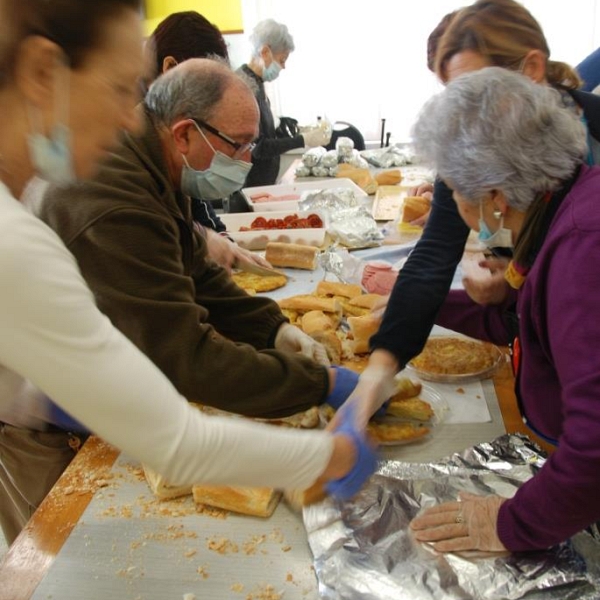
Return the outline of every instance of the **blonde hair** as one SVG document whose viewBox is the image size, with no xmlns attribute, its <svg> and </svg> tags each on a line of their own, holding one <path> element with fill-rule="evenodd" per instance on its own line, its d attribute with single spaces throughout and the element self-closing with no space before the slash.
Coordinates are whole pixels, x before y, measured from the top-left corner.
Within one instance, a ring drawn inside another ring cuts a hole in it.
<svg viewBox="0 0 600 600">
<path fill-rule="evenodd" d="M 549 60 L 550 50 L 543 32 L 539 24 L 527 9 L 514 0 L 477 0 L 475 3 L 462 9 L 455 15 L 440 41 L 436 57 L 435 72 L 442 81 L 447 82 L 446 70 L 448 61 L 455 55 L 464 51 L 473 51 L 488 59 L 491 65 L 518 71 L 528 52 L 532 50 L 541 50 L 547 59 L 546 70 L 546 80 L 552 85 L 558 85 L 570 89 L 575 89 L 581 86 L 581 80 L 572 67 L 563 62 Z"/>
</svg>

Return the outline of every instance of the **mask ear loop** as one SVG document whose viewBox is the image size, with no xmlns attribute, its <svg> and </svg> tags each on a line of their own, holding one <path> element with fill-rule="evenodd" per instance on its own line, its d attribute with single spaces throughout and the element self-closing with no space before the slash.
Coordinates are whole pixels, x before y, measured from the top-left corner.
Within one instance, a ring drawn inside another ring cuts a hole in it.
<svg viewBox="0 0 600 600">
<path fill-rule="evenodd" d="M 66 90 L 64 94 L 65 98 L 61 98 L 61 94 L 62 86 L 57 81 L 57 76 L 54 77 L 54 109 L 55 123 L 52 128 L 52 131 L 48 137 L 52 140 L 52 133 L 60 124 L 68 128 L 69 114 L 69 95 L 70 81 L 69 64 L 64 52 L 61 57 L 56 58 L 56 66 L 59 71 L 64 67 L 65 75 L 65 84 L 64 89 Z M 27 112 L 34 135 L 38 133 L 42 135 L 43 125 L 41 115 L 41 111 L 37 110 L 27 101 Z M 64 117 L 61 121 L 61 116 Z"/>
<path fill-rule="evenodd" d="M 193 120 L 192 121 L 192 122 L 196 128 L 207 144 L 213 152 L 213 154 L 216 154 L 216 151 L 203 132 L 200 126 Z"/>
</svg>

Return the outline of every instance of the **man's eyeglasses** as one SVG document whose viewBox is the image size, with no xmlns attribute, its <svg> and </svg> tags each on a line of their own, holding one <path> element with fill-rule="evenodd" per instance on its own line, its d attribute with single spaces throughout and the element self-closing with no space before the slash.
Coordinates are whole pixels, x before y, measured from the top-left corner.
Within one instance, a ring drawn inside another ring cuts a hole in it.
<svg viewBox="0 0 600 600">
<path fill-rule="evenodd" d="M 199 126 L 213 134 L 228 144 L 235 149 L 235 152 L 233 158 L 239 158 L 248 152 L 252 152 L 256 144 L 253 142 L 243 144 L 235 141 L 230 137 L 207 123 L 199 119 L 193 118 L 191 119 Z"/>
</svg>

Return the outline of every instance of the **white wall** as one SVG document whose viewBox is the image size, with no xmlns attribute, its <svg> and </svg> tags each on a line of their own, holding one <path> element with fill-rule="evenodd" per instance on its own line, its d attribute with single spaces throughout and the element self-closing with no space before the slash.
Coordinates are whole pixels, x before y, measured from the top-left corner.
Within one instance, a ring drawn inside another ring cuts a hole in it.
<svg viewBox="0 0 600 600">
<path fill-rule="evenodd" d="M 397 0 L 370 0 L 360 3 L 352 3 L 345 0 L 242 0 L 245 27 L 248 34 L 259 19 L 271 17 L 287 24 L 295 40 L 296 50 L 288 60 L 287 67 L 276 82 L 267 85 L 275 114 L 295 117 L 302 123 L 310 123 L 319 115 L 326 115 L 332 120 L 349 120 L 365 133 L 368 139 L 379 139 L 381 117 L 386 118 L 386 130 L 392 132 L 394 141 L 408 140 L 410 127 L 420 108 L 427 98 L 440 89 L 439 83 L 426 67 L 426 39 L 443 15 L 461 6 L 460 0 L 420 0 L 408 3 Z M 540 22 L 551 48 L 551 58 L 575 65 L 600 44 L 600 0 L 571 0 L 567 3 L 550 0 L 523 0 L 524 4 Z M 234 67 L 246 61 L 249 54 L 245 35 L 228 36 Z"/>
</svg>

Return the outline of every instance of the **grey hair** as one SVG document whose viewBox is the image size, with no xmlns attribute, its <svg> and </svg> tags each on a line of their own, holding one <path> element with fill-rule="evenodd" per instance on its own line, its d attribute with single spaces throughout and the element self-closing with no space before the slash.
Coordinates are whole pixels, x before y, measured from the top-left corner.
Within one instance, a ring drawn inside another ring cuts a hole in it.
<svg viewBox="0 0 600 600">
<path fill-rule="evenodd" d="M 295 47 L 293 39 L 286 25 L 279 23 L 272 19 L 267 19 L 258 23 L 253 30 L 249 38 L 254 56 L 258 57 L 262 48 L 267 45 L 273 53 L 288 52 L 294 51 Z"/>
<path fill-rule="evenodd" d="M 152 84 L 143 101 L 160 123 L 169 126 L 180 119 L 193 118 L 210 121 L 213 116 L 215 107 L 222 99 L 233 77 L 242 81 L 247 85 L 247 81 L 231 70 L 227 62 L 222 58 L 191 59 L 168 71 L 156 79 Z M 209 61 L 220 64 L 223 68 L 211 69 L 199 69 L 192 67 L 195 61 Z"/>
<path fill-rule="evenodd" d="M 574 111 L 565 107 L 558 92 L 549 86 L 535 83 L 525 76 L 499 67 L 490 67 L 460 77 L 450 83 L 443 92 L 432 98 L 423 108 L 412 132 L 416 153 L 436 170 L 439 177 L 444 180 L 469 203 L 477 204 L 492 190 L 503 191 L 509 206 L 524 212 L 538 195 L 558 189 L 562 181 L 569 178 L 586 153 L 586 129 Z"/>
</svg>

